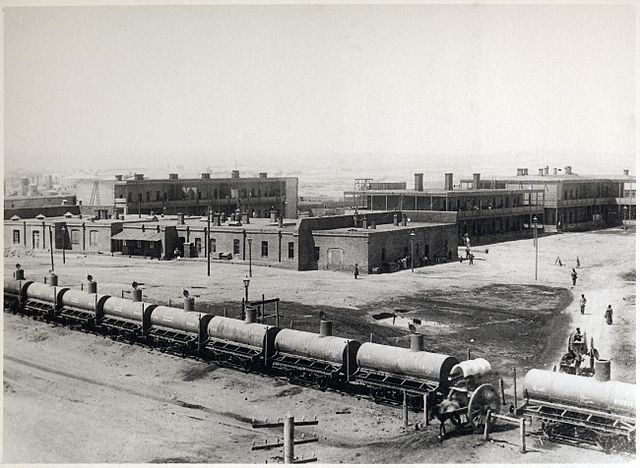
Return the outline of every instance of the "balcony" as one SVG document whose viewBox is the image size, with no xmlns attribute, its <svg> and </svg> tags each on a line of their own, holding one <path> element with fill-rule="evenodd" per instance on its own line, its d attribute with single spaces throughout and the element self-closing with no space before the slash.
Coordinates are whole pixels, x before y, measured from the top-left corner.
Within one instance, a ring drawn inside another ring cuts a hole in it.
<svg viewBox="0 0 640 468">
<path fill-rule="evenodd" d="M 484 218 L 506 216 L 510 216 L 534 214 L 539 214 L 543 212 L 544 208 L 542 205 L 531 205 L 527 206 L 523 206 L 505 208 L 485 209 L 458 211 L 458 216 L 460 219 L 477 218 Z"/>
</svg>

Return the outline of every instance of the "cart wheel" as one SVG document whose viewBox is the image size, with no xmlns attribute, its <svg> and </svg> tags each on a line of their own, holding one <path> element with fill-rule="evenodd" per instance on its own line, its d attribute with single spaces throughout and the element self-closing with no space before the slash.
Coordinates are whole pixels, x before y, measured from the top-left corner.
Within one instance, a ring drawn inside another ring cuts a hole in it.
<svg viewBox="0 0 640 468">
<path fill-rule="evenodd" d="M 494 413 L 499 413 L 501 405 L 499 396 L 491 384 L 483 384 L 476 389 L 472 394 L 469 400 L 467 415 L 468 421 L 473 425 L 475 429 L 481 429 L 484 425 L 486 418 L 487 411 L 490 410 Z"/>
</svg>

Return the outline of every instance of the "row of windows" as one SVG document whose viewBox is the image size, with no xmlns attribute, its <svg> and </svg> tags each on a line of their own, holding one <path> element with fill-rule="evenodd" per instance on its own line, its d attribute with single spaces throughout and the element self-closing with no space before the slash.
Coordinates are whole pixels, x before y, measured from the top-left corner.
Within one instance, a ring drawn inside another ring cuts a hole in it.
<svg viewBox="0 0 640 468">
<path fill-rule="evenodd" d="M 89 233 L 89 246 L 98 246 L 98 230 L 90 230 Z M 71 244 L 76 244 L 77 246 L 80 242 L 80 230 L 76 229 L 72 229 L 70 233 Z M 13 232 L 13 243 L 17 244 L 21 243 L 21 234 L 20 230 L 14 229 Z M 33 231 L 33 240 L 34 248 L 39 248 L 39 231 Z"/>
<path fill-rule="evenodd" d="M 196 188 L 180 188 L 174 189 L 175 193 L 171 194 L 167 192 L 155 191 L 155 199 L 152 200 L 153 192 L 149 191 L 137 193 L 137 201 L 141 201 L 146 200 L 147 202 L 154 201 L 181 200 L 189 199 L 193 200 L 197 199 L 210 198 L 216 199 L 221 198 L 249 198 L 266 196 L 273 197 L 281 196 L 281 192 L 279 187 L 275 186 L 263 191 L 253 188 L 249 189 L 245 188 L 237 189 L 220 189 L 216 188 L 205 192 Z M 133 202 L 134 196 L 133 192 L 128 192 L 127 197 L 128 202 Z"/>
<path fill-rule="evenodd" d="M 261 241 L 261 257 L 269 257 L 269 241 Z M 234 239 L 233 244 L 233 255 L 240 255 L 240 239 Z M 294 246 L 294 242 L 288 242 L 288 258 L 293 260 L 295 250 Z M 212 246 L 211 251 L 215 253 L 215 239 L 212 239 Z"/>
</svg>

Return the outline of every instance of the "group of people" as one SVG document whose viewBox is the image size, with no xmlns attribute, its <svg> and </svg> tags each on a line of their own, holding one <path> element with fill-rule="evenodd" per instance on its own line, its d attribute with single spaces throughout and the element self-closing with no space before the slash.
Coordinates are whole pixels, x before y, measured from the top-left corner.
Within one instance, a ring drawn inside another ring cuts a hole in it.
<svg viewBox="0 0 640 468">
<path fill-rule="evenodd" d="M 612 325 L 613 321 L 613 310 L 611 304 L 609 304 L 605 312 L 604 317 L 607 325 Z M 581 315 L 584 315 L 586 307 L 587 301 L 583 293 L 581 295 L 579 302 L 580 309 Z M 571 277 L 573 286 L 575 286 L 577 281 L 578 276 L 575 267 L 571 273 Z M 576 257 L 578 269 L 580 265 L 579 261 L 579 257 Z"/>
</svg>

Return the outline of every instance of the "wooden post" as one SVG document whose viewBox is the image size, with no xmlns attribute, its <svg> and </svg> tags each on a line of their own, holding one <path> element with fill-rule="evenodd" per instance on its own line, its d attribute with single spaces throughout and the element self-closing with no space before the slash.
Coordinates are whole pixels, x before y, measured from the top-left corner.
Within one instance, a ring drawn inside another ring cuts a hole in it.
<svg viewBox="0 0 640 468">
<path fill-rule="evenodd" d="M 294 322 L 292 319 L 290 322 L 290 329 L 293 329 L 294 327 Z"/>
<path fill-rule="evenodd" d="M 403 426 L 406 427 L 408 426 L 408 411 L 407 396 L 406 391 L 403 391 L 403 410 L 402 408 L 403 414 Z"/>
<path fill-rule="evenodd" d="M 429 400 L 428 395 L 426 392 L 424 395 L 423 393 L 423 411 L 424 425 L 425 427 L 429 425 L 429 409 L 428 404 Z"/>
<path fill-rule="evenodd" d="M 371 331 L 370 336 L 370 341 L 372 344 L 373 340 L 373 334 Z"/>
<path fill-rule="evenodd" d="M 279 312 L 279 301 L 276 301 L 276 327 L 279 327 L 279 317 L 280 319 Z"/>
<path fill-rule="evenodd" d="M 513 386 L 514 406 L 514 412 L 517 416 L 517 384 L 516 377 L 517 375 L 516 368 L 514 365 L 513 372 Z"/>
<path fill-rule="evenodd" d="M 499 381 L 499 389 L 502 401 L 502 405 L 506 405 L 505 395 L 504 390 L 504 383 L 502 378 L 500 378 Z"/>
<path fill-rule="evenodd" d="M 467 359 L 470 360 L 471 360 L 471 352 L 470 348 L 468 348 Z"/>
<path fill-rule="evenodd" d="M 484 441 L 488 441 L 489 439 L 490 424 L 491 418 L 491 409 L 487 410 L 485 425 L 484 430 Z"/>
<path fill-rule="evenodd" d="M 284 464 L 292 464 L 294 459 L 294 417 L 288 413 L 287 414 L 284 420 Z"/>
<path fill-rule="evenodd" d="M 228 314 L 227 309 L 228 308 L 224 308 L 223 315 L 225 318 L 226 318 Z"/>
<path fill-rule="evenodd" d="M 525 438 L 526 434 L 525 423 L 525 419 L 521 417 L 520 422 L 520 443 L 521 441 L 520 448 L 520 452 L 524 454 L 525 452 L 526 454 L 526 443 Z"/>
</svg>

